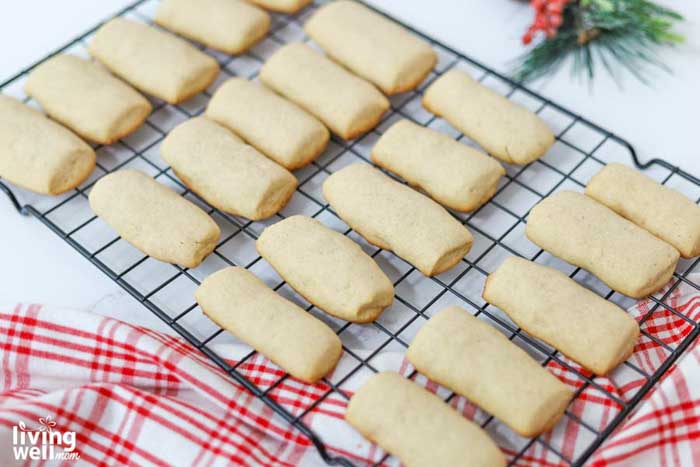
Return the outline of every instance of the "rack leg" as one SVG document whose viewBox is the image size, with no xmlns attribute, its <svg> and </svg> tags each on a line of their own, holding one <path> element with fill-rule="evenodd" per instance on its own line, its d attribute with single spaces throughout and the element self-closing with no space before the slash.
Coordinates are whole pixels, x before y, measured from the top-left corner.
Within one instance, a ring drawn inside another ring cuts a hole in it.
<svg viewBox="0 0 700 467">
<path fill-rule="evenodd" d="M 17 211 L 23 215 L 29 215 L 23 208 L 10 188 L 1 181 L 0 182 L 0 188 L 8 197 Z"/>
</svg>

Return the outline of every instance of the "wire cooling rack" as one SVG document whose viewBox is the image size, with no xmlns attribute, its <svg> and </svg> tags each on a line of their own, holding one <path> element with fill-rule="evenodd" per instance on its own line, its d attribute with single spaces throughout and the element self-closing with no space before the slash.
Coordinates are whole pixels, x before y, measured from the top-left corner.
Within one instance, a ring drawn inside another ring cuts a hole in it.
<svg viewBox="0 0 700 467">
<path fill-rule="evenodd" d="M 349 459 L 327 447 L 323 433 L 313 432 L 304 418 L 332 395 L 348 400 L 347 383 L 361 372 L 377 371 L 377 359 L 383 352 L 403 352 L 417 330 L 432 314 L 448 304 L 458 304 L 489 322 L 544 365 L 556 364 L 579 389 L 563 420 L 580 431 L 576 449 L 562 449 L 549 434 L 532 439 L 520 439 L 487 413 L 475 418 L 508 453 L 511 465 L 525 465 L 538 459 L 549 464 L 582 465 L 629 413 L 700 332 L 700 323 L 672 306 L 671 296 L 682 284 L 700 290 L 689 274 L 699 270 L 697 261 L 681 260 L 670 288 L 655 297 L 640 319 L 642 342 L 655 347 L 658 359 L 650 369 L 629 359 L 616 372 L 639 382 L 624 398 L 603 380 L 583 371 L 552 348 L 521 331 L 504 313 L 482 301 L 481 293 L 485 277 L 509 255 L 517 255 L 562 269 L 579 281 L 620 306 L 628 307 L 635 302 L 614 292 L 585 271 L 567 265 L 535 247 L 523 234 L 529 208 L 558 189 L 582 190 L 589 177 L 609 161 L 631 162 L 655 179 L 700 201 L 700 180 L 659 158 L 641 165 L 632 146 L 623 139 L 479 63 L 419 33 L 438 52 L 439 64 L 419 90 L 392 97 L 392 108 L 374 131 L 351 143 L 334 138 L 325 153 L 311 165 L 295 172 L 300 185 L 290 204 L 272 220 L 252 222 L 214 210 L 183 186 L 159 155 L 159 143 L 173 126 L 202 112 L 215 87 L 232 75 L 255 78 L 262 63 L 282 44 L 293 41 L 310 41 L 303 35 L 302 24 L 319 4 L 315 4 L 294 16 L 274 15 L 270 35 L 247 54 L 233 57 L 205 49 L 219 61 L 223 70 L 217 82 L 205 92 L 176 107 L 154 99 L 154 111 L 144 126 L 134 134 L 111 146 L 97 146 L 98 164 L 94 174 L 80 188 L 59 197 L 41 197 L 24 190 L 0 184 L 19 212 L 36 217 L 241 384 L 311 440 L 326 463 L 352 465 Z M 487 85 L 540 115 L 557 134 L 557 142 L 544 158 L 526 166 L 507 166 L 507 173 L 493 199 L 472 214 L 454 213 L 474 235 L 474 247 L 458 266 L 434 278 L 427 278 L 397 256 L 367 244 L 334 214 L 321 195 L 320 186 L 329 174 L 355 161 L 369 162 L 369 151 L 381 134 L 400 117 L 449 133 L 467 144 L 473 144 L 447 123 L 424 110 L 420 102 L 423 89 L 452 66 L 463 68 Z M 265 387 L 244 376 L 239 367 L 256 356 L 250 347 L 235 358 L 236 364 L 211 349 L 216 341 L 233 338 L 203 316 L 193 299 L 194 288 L 210 273 L 229 264 L 247 267 L 285 296 L 291 298 L 331 326 L 344 342 L 344 353 L 336 372 L 324 379 L 326 391 L 292 410 L 274 397 L 274 391 L 288 378 L 287 374 Z M 396 293 L 395 303 L 372 325 L 359 325 L 337 320 L 314 308 L 293 292 L 256 252 L 253 243 L 265 226 L 287 216 L 300 213 L 314 217 L 353 238 L 371 254 L 394 282 Z M 179 191 L 182 195 L 205 208 L 222 228 L 222 237 L 215 252 L 197 269 L 186 269 L 149 259 L 120 238 L 90 210 L 86 197 L 95 181 L 105 174 L 123 168 L 137 168 Z M 577 400 L 592 392 L 603 406 L 615 408 L 608 420 L 597 426 L 572 409 Z M 681 342 L 668 343 L 654 324 L 657 314 L 670 317 L 684 329 Z M 117 14 L 150 23 L 158 1 L 140 0 Z M 25 78 L 37 63 L 0 85 L 1 91 L 36 106 L 22 91 Z M 63 52 L 87 56 L 86 46 L 99 24 L 48 56 Z M 397 461 L 379 452 L 377 463 L 392 463 Z M 446 391 L 441 393 L 447 401 L 456 396 Z"/>
</svg>

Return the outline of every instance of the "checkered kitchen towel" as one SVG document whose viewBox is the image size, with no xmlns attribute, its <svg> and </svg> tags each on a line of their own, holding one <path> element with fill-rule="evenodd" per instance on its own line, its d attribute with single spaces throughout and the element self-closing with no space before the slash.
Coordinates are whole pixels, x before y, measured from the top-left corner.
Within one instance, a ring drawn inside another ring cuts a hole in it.
<svg viewBox="0 0 700 467">
<path fill-rule="evenodd" d="M 202 354 L 179 339 L 94 314 L 35 305 L 19 305 L 0 308 L 0 465 L 312 465 L 321 462 L 309 440 L 211 364 Z M 626 424 L 592 457 L 590 465 L 700 465 L 700 345 L 696 345 L 677 363 Z M 362 438 L 342 420 L 347 401 L 323 383 L 308 386 L 288 377 L 268 394 L 296 415 L 306 412 L 301 420 L 322 436 L 332 454 L 344 455 L 360 465 L 381 460 L 383 452 Z M 544 448 L 544 442 L 571 460 L 589 445 L 592 435 L 568 417 L 539 443 L 533 443 L 517 461 L 517 465 L 561 465 L 563 460 Z M 594 429 L 602 429 L 621 409 L 589 384 L 568 411 Z M 642 327 L 667 345 L 674 346 L 692 329 L 686 321 L 659 310 Z M 632 396 L 645 380 L 624 365 L 608 378 L 596 378 L 596 382 L 624 399 Z M 650 339 L 641 339 L 632 358 L 639 368 L 650 374 L 663 362 L 665 349 Z M 278 368 L 257 356 L 239 367 L 258 386 L 269 386 L 283 374 Z M 683 285 L 673 292 L 672 303 L 692 320 L 700 319 L 700 296 Z M 499 423 L 489 423 L 489 432 L 509 456 L 528 444 Z M 400 354 L 388 354 L 378 360 L 383 368 L 412 372 Z M 478 421 L 487 416 L 458 396 L 450 402 L 465 415 Z M 571 386 L 580 388 L 580 380 L 552 363 L 549 369 Z M 642 301 L 631 312 L 636 316 L 645 316 L 650 304 Z M 351 393 L 365 378 L 356 377 L 343 386 Z M 416 380 L 434 391 L 445 391 L 420 377 Z M 322 401 L 308 410 L 314 400 L 323 397 Z"/>
</svg>

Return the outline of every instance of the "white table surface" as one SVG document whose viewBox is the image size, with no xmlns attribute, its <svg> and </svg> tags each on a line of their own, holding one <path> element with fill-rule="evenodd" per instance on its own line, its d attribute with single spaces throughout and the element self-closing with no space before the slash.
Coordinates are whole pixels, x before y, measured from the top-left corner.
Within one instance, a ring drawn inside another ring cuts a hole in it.
<svg viewBox="0 0 700 467">
<path fill-rule="evenodd" d="M 672 75 L 656 72 L 651 88 L 627 77 L 621 89 L 607 76 L 601 75 L 592 86 L 572 80 L 566 71 L 533 84 L 538 91 L 621 135 L 634 144 L 643 160 L 653 157 L 664 157 L 693 174 L 700 175 L 700 158 L 697 154 L 698 108 L 700 104 L 700 87 L 697 83 L 700 75 L 700 2 L 669 0 L 665 2 L 686 15 L 687 21 L 679 29 L 687 38 L 687 43 L 663 55 L 674 71 Z M 170 331 L 147 310 L 35 219 L 19 216 L 4 196 L 0 196 L 0 302 L 34 302 L 86 309 L 166 331 Z M 499 70 L 507 71 L 512 59 L 521 53 L 520 36 L 531 20 L 531 13 L 525 2 L 510 0 L 481 1 L 477 0 L 370 0 L 374 4 L 444 42 Z M 70 0 L 63 2 L 44 0 L 24 0 L 5 4 L 0 20 L 0 82 L 27 66 L 94 23 L 127 4 L 128 0 Z"/>
</svg>

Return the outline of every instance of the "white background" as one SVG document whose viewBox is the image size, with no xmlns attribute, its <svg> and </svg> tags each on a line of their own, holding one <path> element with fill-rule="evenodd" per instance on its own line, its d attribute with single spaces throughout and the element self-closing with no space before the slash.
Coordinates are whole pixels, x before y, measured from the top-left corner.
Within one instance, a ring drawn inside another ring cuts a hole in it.
<svg viewBox="0 0 700 467">
<path fill-rule="evenodd" d="M 700 175 L 700 158 L 697 154 L 698 112 L 700 105 L 700 27 L 700 1 L 669 0 L 664 2 L 682 12 L 688 20 L 677 29 L 688 38 L 685 44 L 664 53 L 664 59 L 673 69 L 673 74 L 654 72 L 651 87 L 626 77 L 621 87 L 602 73 L 592 85 L 576 81 L 565 71 L 533 84 L 535 89 L 627 139 L 635 146 L 643 160 L 653 157 L 663 157 L 696 175 Z M 38 302 L 92 310 L 163 329 L 159 321 L 65 243 L 34 219 L 20 217 L 0 194 L 0 302 Z M 371 0 L 372 3 L 430 35 L 498 70 L 508 71 L 514 57 L 523 52 L 520 37 L 531 20 L 531 11 L 525 2 L 510 0 Z M 18 0 L 2 2 L 0 19 L 0 82 L 12 75 L 100 20 L 129 3 L 124 0 L 67 0 L 59 2 L 48 0 Z"/>
</svg>

